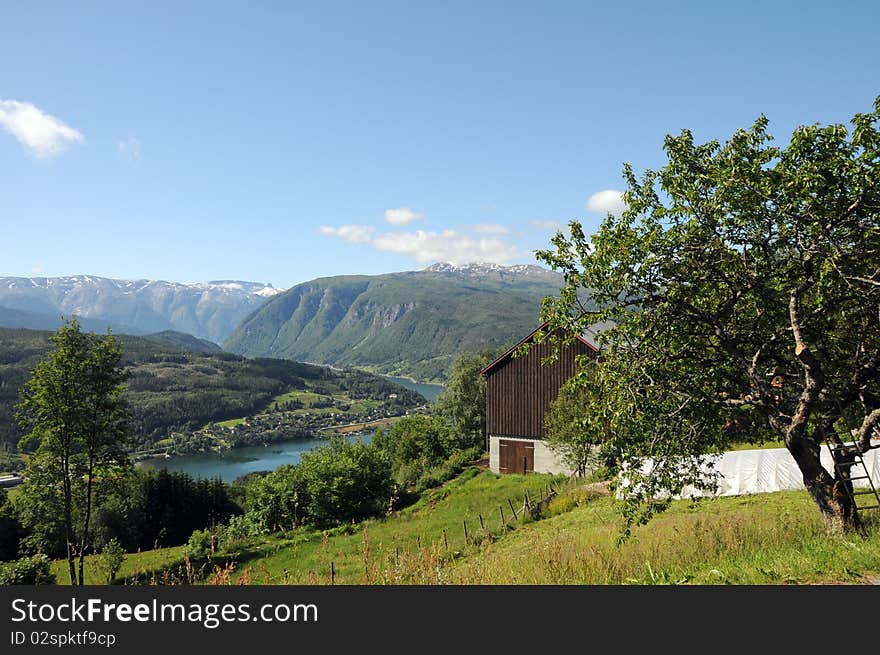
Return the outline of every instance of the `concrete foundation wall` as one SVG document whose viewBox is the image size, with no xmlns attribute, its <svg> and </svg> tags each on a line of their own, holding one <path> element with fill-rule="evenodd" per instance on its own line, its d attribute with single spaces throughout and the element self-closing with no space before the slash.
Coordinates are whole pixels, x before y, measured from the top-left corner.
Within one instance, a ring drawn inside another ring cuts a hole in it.
<svg viewBox="0 0 880 655">
<path fill-rule="evenodd" d="M 490 470 L 495 473 L 499 473 L 499 443 L 501 439 L 513 441 L 522 441 L 534 444 L 534 473 L 564 474 L 570 475 L 571 471 L 553 451 L 547 447 L 546 443 L 542 440 L 490 436 L 489 463 Z"/>
</svg>

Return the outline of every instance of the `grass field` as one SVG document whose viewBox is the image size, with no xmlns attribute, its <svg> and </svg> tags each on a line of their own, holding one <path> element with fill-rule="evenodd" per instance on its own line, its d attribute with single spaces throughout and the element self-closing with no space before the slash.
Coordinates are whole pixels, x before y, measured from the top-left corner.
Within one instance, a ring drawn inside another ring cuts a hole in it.
<svg viewBox="0 0 880 655">
<path fill-rule="evenodd" d="M 880 570 L 880 521 L 870 516 L 866 533 L 837 537 L 826 536 L 817 509 L 805 491 L 706 499 L 694 505 L 687 501 L 676 501 L 668 511 L 634 532 L 632 538 L 619 546 L 620 522 L 614 499 L 606 496 L 529 526 L 486 548 L 480 558 L 470 558 L 455 565 L 449 579 L 454 583 L 533 584 L 772 584 L 840 582 L 857 583 L 874 579 Z"/>
<path fill-rule="evenodd" d="M 177 563 L 183 563 L 185 547 L 179 546 L 135 553 L 127 554 L 120 572 L 117 576 L 117 581 L 125 581 L 136 577 L 149 579 L 151 573 L 173 565 Z M 99 569 L 95 557 L 87 556 L 84 570 L 85 584 L 105 584 Z M 51 568 L 59 584 L 69 584 L 69 574 L 66 560 L 56 560 L 52 562 Z"/>
</svg>

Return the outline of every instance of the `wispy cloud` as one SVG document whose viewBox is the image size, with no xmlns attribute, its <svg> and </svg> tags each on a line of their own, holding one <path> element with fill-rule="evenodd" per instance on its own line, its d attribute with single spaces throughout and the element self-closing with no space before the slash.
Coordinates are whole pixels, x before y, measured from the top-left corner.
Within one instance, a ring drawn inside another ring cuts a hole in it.
<svg viewBox="0 0 880 655">
<path fill-rule="evenodd" d="M 141 142 L 135 137 L 130 137 L 124 140 L 119 140 L 116 142 L 118 154 L 124 159 L 131 161 L 138 161 L 141 157 Z"/>
<path fill-rule="evenodd" d="M 534 227 L 541 230 L 545 230 L 555 231 L 561 229 L 562 225 L 558 221 L 546 220 L 531 220 L 530 224 Z"/>
<path fill-rule="evenodd" d="M 522 253 L 514 246 L 497 237 L 475 237 L 452 230 L 434 231 L 423 230 L 380 233 L 373 236 L 374 228 L 370 226 L 355 225 L 337 227 L 321 226 L 319 231 L 324 235 L 336 237 L 356 244 L 366 244 L 377 250 L 411 257 L 418 263 L 448 262 L 459 265 L 468 263 L 483 262 L 506 264 L 521 257 Z"/>
<path fill-rule="evenodd" d="M 418 231 L 379 234 L 370 243 L 375 249 L 412 256 L 418 263 L 449 262 L 457 265 L 469 263 L 481 262 L 505 264 L 519 257 L 520 253 L 517 248 L 497 238 L 476 238 L 459 233 L 454 230 L 444 230 L 440 232 L 417 230 Z"/>
<path fill-rule="evenodd" d="M 494 235 L 505 235 L 510 233 L 510 229 L 508 227 L 498 224 L 475 224 L 469 227 L 472 231 L 479 234 Z"/>
<path fill-rule="evenodd" d="M 620 216 L 626 208 L 626 204 L 623 199 L 623 195 L 621 191 L 613 190 L 604 190 L 593 194 L 587 201 L 586 206 L 589 211 L 607 216 L 609 214 L 616 216 Z"/>
<path fill-rule="evenodd" d="M 386 222 L 396 225 L 406 225 L 422 218 L 421 214 L 415 212 L 411 209 L 407 207 L 400 207 L 402 208 L 389 209 L 384 212 L 384 215 Z"/>
<path fill-rule="evenodd" d="M 375 228 L 371 226 L 359 225 L 345 225 L 340 227 L 322 226 L 319 229 L 322 234 L 329 236 L 334 236 L 353 243 L 369 243 Z"/>
<path fill-rule="evenodd" d="M 39 158 L 48 158 L 59 155 L 72 143 L 85 143 L 85 138 L 80 132 L 30 103 L 13 100 L 0 100 L 0 126 L 12 135 L 34 155 Z"/>
</svg>

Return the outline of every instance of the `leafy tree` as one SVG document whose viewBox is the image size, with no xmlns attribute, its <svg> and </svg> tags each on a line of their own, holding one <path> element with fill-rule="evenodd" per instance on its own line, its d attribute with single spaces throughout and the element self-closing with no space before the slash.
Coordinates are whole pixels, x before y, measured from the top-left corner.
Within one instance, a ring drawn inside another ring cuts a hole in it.
<svg viewBox="0 0 880 655">
<path fill-rule="evenodd" d="M 302 491 L 300 495 L 310 522 L 319 526 L 361 519 L 377 513 L 386 507 L 392 494 L 391 463 L 385 452 L 369 444 L 348 441 L 341 437 L 333 437 L 328 445 L 305 453 L 297 467 L 297 475 L 301 476 Z"/>
<path fill-rule="evenodd" d="M 446 387 L 435 402 L 435 411 L 449 420 L 460 437 L 462 448 L 485 445 L 486 435 L 486 382 L 480 371 L 495 359 L 487 350 L 477 354 L 465 353 L 458 356 L 452 365 Z"/>
<path fill-rule="evenodd" d="M 399 420 L 386 432 L 376 434 L 373 439 L 373 444 L 387 453 L 391 460 L 397 480 L 403 484 L 411 484 L 424 472 L 446 460 L 451 453 L 461 449 L 461 437 L 447 421 L 438 416 L 412 415 Z"/>
<path fill-rule="evenodd" d="M 583 408 L 600 404 L 602 400 L 594 394 L 591 388 L 583 384 L 564 385 L 556 400 L 551 403 L 550 409 L 545 417 L 546 445 L 559 454 L 568 467 L 577 475 L 584 476 L 597 461 L 596 449 L 609 439 L 608 426 L 597 412 L 587 413 Z"/>
<path fill-rule="evenodd" d="M 26 432 L 20 444 L 24 448 L 37 443 L 37 450 L 25 469 L 27 481 L 20 490 L 24 505 L 30 507 L 28 514 L 30 525 L 63 531 L 71 584 L 83 584 L 84 557 L 90 546 L 90 532 L 97 480 L 111 478 L 129 463 L 123 445 L 127 412 L 121 396 L 125 374 L 120 364 L 121 352 L 116 339 L 109 334 L 103 337 L 82 333 L 76 318 L 66 322 L 52 337 L 54 348 L 36 367 L 21 392 L 22 401 L 19 407 L 19 421 Z"/>
<path fill-rule="evenodd" d="M 546 298 L 542 313 L 554 328 L 573 334 L 600 320 L 616 323 L 600 335 L 604 350 L 594 383 L 583 377 L 575 382 L 601 391 L 603 403 L 584 407 L 584 412 L 606 421 L 610 438 L 605 449 L 629 467 L 632 484 L 626 488 L 630 520 L 642 521 L 664 505 L 654 500 L 660 492 L 679 492 L 685 484 L 712 485 L 701 473 L 701 455 L 722 450 L 733 439 L 754 439 L 769 431 L 782 439 L 798 466 L 830 532 L 845 530 L 859 520 L 843 478 L 820 464 L 820 449 L 826 440 L 839 447 L 850 433 L 857 443 L 848 454 L 869 449 L 880 422 L 880 205 L 880 96 L 871 113 L 855 115 L 850 131 L 843 124 L 798 126 L 786 147 L 773 146 L 764 116 L 726 141 L 696 144 L 690 131 L 665 138 L 668 164 L 637 179 L 630 165 L 624 166 L 627 210 L 619 217 L 609 216 L 589 240 L 577 220 L 570 224 L 570 235 L 556 234 L 552 249 L 538 252 L 539 259 L 565 274 L 565 285 L 558 296 Z M 578 294 L 588 289 L 598 309 L 588 312 L 578 306 Z M 634 465 L 644 457 L 654 459 L 654 470 L 642 476 Z"/>
<path fill-rule="evenodd" d="M 288 465 L 279 468 L 267 475 L 252 480 L 247 487 L 247 517 L 264 533 L 270 533 L 278 530 L 295 528 L 305 516 L 305 508 L 301 507 L 301 496 L 304 492 L 303 479 L 297 466 Z"/>
</svg>

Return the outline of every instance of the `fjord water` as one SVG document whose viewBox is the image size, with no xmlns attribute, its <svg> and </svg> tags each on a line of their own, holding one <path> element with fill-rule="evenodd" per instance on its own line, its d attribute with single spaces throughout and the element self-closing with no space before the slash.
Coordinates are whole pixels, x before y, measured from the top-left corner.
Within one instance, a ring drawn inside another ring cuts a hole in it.
<svg viewBox="0 0 880 655">
<path fill-rule="evenodd" d="M 410 390 L 420 393 L 429 403 L 433 403 L 445 388 L 444 386 L 435 384 L 430 384 L 415 382 L 407 378 L 388 376 L 383 376 L 387 379 L 400 385 Z"/>
<path fill-rule="evenodd" d="M 303 453 L 326 444 L 326 439 L 320 438 L 299 439 L 278 442 L 262 446 L 254 446 L 237 448 L 219 453 L 211 452 L 145 460 L 139 464 L 143 467 L 188 473 L 195 478 L 210 478 L 219 477 L 226 482 L 230 482 L 241 476 L 258 471 L 270 471 L 286 464 L 295 464 L 299 462 Z M 388 379 L 420 394 L 430 402 L 434 402 L 444 389 L 441 385 L 420 383 L 404 378 L 387 376 Z M 369 432 L 361 435 L 354 435 L 348 438 L 354 440 L 361 439 L 368 444 L 374 433 Z"/>
<path fill-rule="evenodd" d="M 277 442 L 262 446 L 253 446 L 237 448 L 218 453 L 212 452 L 146 460 L 139 464 L 145 467 L 187 473 L 195 478 L 210 478 L 219 477 L 225 482 L 232 482 L 237 478 L 258 471 L 271 471 L 283 465 L 299 463 L 303 453 L 327 444 L 327 439 L 311 438 Z M 349 437 L 351 441 L 363 440 L 366 444 L 372 439 L 372 432 Z"/>
</svg>

